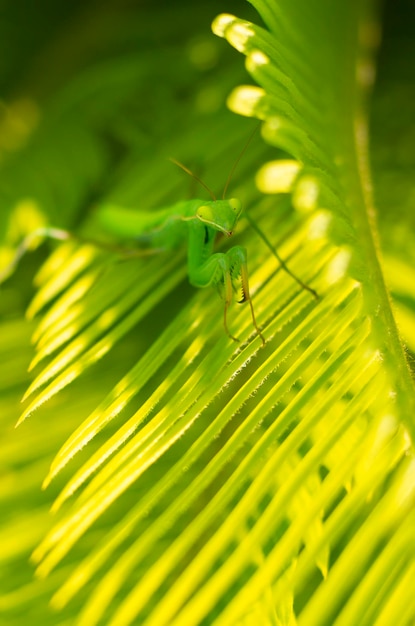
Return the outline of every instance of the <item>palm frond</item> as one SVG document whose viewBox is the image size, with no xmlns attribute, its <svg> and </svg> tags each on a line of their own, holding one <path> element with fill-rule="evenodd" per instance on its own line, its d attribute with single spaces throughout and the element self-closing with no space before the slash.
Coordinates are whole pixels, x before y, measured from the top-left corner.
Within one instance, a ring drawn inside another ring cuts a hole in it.
<svg viewBox="0 0 415 626">
<path fill-rule="evenodd" d="M 249 207 L 250 215 L 294 273 L 319 293 L 317 300 L 284 271 L 266 245 L 243 220 L 234 240 L 248 248 L 251 289 L 257 318 L 267 343 L 263 349 L 246 307 L 232 307 L 228 321 L 241 343 L 232 343 L 223 331 L 221 302 L 208 291 L 193 291 L 187 286 L 184 251 L 129 258 L 130 242 L 126 242 L 124 255 L 74 240 L 58 246 L 40 270 L 29 315 L 42 315 L 35 336 L 37 354 L 32 365 L 39 370 L 26 394 L 30 399 L 20 421 L 48 402 L 72 419 L 43 484 L 57 493 L 52 507 L 57 517 L 32 554 L 39 577 L 55 579 L 52 605 L 67 612 L 74 605 L 78 624 L 198 625 L 203 624 L 293 624 L 410 623 L 415 611 L 410 581 L 413 574 L 414 474 L 413 447 L 415 398 L 413 384 L 381 269 L 367 162 L 366 80 L 373 62 L 371 44 L 378 25 L 367 5 L 314 1 L 301 6 L 288 0 L 253 0 L 264 27 L 223 13 L 214 21 L 213 30 L 246 56 L 246 68 L 257 84 L 236 87 L 228 99 L 232 111 L 261 120 L 262 141 L 250 145 L 232 180 L 232 194 Z M 218 182 L 240 152 L 246 127 L 222 111 L 211 115 L 208 132 L 205 113 L 194 114 L 189 128 L 181 121 L 166 147 L 182 161 L 200 156 L 200 145 L 211 178 Z M 180 173 L 156 156 L 143 159 L 134 145 L 108 189 L 102 181 L 99 201 L 167 207 L 183 190 Z M 121 116 L 134 91 L 129 66 L 119 107 L 102 107 L 101 125 Z M 76 101 L 84 84 L 86 99 L 73 118 L 88 122 L 89 90 L 94 83 L 89 72 L 68 90 Z M 85 240 L 100 236 L 92 209 L 80 231 Z M 236 60 L 218 71 L 217 84 L 229 86 Z M 89 411 L 74 409 L 90 385 Z M 85 198 L 85 184 L 75 175 L 79 198 Z M 408 306 L 408 333 L 412 332 L 415 316 Z M 39 126 L 39 142 L 51 139 Z M 61 100 L 65 109 L 74 101 L 66 95 Z M 91 76 L 108 76 L 105 68 Z M 101 176 L 108 171 L 101 160 Z"/>
</svg>

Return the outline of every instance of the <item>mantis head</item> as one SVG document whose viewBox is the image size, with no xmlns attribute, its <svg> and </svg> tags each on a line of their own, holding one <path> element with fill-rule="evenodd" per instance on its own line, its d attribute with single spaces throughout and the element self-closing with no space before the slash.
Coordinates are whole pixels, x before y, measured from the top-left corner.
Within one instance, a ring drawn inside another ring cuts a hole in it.
<svg viewBox="0 0 415 626">
<path fill-rule="evenodd" d="M 227 200 L 209 201 L 197 209 L 196 213 L 196 217 L 202 222 L 218 231 L 223 233 L 228 236 L 231 235 L 239 219 L 242 209 L 240 201 L 236 199 Z"/>
</svg>

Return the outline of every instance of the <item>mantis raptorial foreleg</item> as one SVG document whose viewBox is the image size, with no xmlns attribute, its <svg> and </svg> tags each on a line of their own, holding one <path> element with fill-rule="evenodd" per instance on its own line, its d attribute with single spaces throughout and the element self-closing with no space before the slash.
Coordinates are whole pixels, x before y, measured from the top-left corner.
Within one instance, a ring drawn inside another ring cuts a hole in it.
<svg viewBox="0 0 415 626">
<path fill-rule="evenodd" d="M 204 227 L 205 241 L 200 249 L 203 254 L 193 258 L 189 253 L 188 264 L 189 280 L 192 285 L 202 288 L 212 285 L 217 287 L 222 293 L 224 301 L 224 325 L 225 331 L 232 340 L 239 341 L 229 332 L 227 321 L 227 311 L 238 291 L 240 295 L 238 302 L 249 302 L 253 324 L 264 345 L 265 340 L 257 324 L 250 295 L 247 264 L 247 250 L 240 246 L 235 246 L 225 253 L 218 253 L 210 254 L 210 233 Z M 196 236 L 195 227 L 189 232 L 189 239 Z M 189 251 L 193 248 L 189 242 Z M 206 256 L 206 261 L 200 260 Z"/>
</svg>

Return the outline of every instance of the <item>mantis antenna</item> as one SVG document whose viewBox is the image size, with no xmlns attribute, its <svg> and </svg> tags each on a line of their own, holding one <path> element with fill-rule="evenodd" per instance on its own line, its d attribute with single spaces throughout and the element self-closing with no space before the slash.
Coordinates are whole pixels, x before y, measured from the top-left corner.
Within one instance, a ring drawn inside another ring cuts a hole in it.
<svg viewBox="0 0 415 626">
<path fill-rule="evenodd" d="M 246 151 L 260 125 L 261 124 L 257 124 L 251 133 L 243 148 L 237 158 L 234 162 L 227 178 L 222 195 L 222 199 L 225 199 L 226 193 L 236 168 Z M 216 201 L 217 199 L 215 195 L 211 189 L 198 177 L 188 168 L 182 163 L 174 158 L 170 157 L 169 160 L 179 167 L 194 179 L 202 186 L 207 190 L 211 197 L 213 201 Z"/>
<path fill-rule="evenodd" d="M 212 199 L 215 203 L 217 199 L 215 195 L 211 189 L 198 177 L 188 168 L 183 164 L 179 161 L 175 159 L 170 157 L 169 160 L 179 167 L 194 179 L 207 190 L 210 195 Z"/>
<path fill-rule="evenodd" d="M 257 124 L 251 133 L 242 150 L 237 158 L 234 163 L 230 171 L 224 187 L 222 198 L 225 199 L 226 193 L 236 168 L 247 149 L 252 140 L 260 125 L 261 124 Z"/>
</svg>

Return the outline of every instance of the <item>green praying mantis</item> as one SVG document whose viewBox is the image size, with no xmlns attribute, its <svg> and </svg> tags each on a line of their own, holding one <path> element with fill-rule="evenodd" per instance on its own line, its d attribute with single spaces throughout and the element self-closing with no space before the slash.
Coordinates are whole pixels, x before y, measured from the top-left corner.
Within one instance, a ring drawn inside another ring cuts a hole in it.
<svg viewBox="0 0 415 626">
<path fill-rule="evenodd" d="M 210 194 L 211 200 L 194 199 L 177 203 L 169 207 L 150 212 L 128 209 L 112 205 L 97 208 L 95 216 L 108 234 L 124 239 L 133 239 L 155 250 L 173 250 L 187 240 L 187 270 L 190 284 L 197 288 L 216 287 L 224 299 L 223 321 L 226 334 L 234 341 L 240 341 L 229 331 L 227 319 L 228 309 L 235 298 L 239 303 L 248 302 L 250 307 L 252 322 L 257 334 L 265 346 L 265 339 L 257 323 L 249 288 L 249 280 L 246 248 L 237 245 L 224 252 L 214 252 L 215 241 L 219 233 L 229 238 L 233 233 L 242 213 L 241 202 L 236 198 L 225 199 L 227 189 L 235 168 L 247 146 L 234 164 L 224 188 L 223 199 L 218 200 L 210 189 L 190 170 L 179 161 L 171 160 L 204 187 Z M 51 227 L 47 227 L 35 231 L 24 240 L 17 250 L 13 267 L 28 249 L 33 238 L 40 237 L 64 240 L 76 237 L 69 232 Z M 267 245 L 282 267 L 299 285 L 317 297 L 317 293 L 310 287 L 304 283 L 291 271 L 267 238 L 248 214 L 245 214 L 253 227 Z"/>
</svg>

